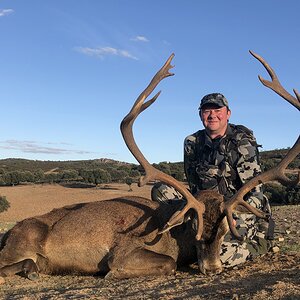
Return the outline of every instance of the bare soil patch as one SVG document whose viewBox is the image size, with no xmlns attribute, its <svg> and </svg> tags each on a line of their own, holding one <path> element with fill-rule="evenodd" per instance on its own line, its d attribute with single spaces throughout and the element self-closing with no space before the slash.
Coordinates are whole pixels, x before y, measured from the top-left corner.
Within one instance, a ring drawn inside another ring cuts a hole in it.
<svg viewBox="0 0 300 300">
<path fill-rule="evenodd" d="M 227 270 L 220 275 L 209 277 L 199 274 L 196 264 L 178 270 L 175 275 L 164 277 L 150 277 L 113 281 L 106 281 L 102 277 L 84 276 L 53 276 L 41 275 L 37 281 L 32 282 L 18 276 L 14 276 L 6 280 L 4 284 L 0 285 L 0 299 L 156 299 L 265 299 L 300 299 L 300 206 L 273 207 L 275 221 L 277 225 L 275 235 L 275 244 L 280 250 L 276 253 L 271 252 L 265 256 L 259 258 L 233 269 Z M 128 192 L 128 185 L 111 185 L 105 188 L 90 188 L 86 189 L 80 188 L 67 188 L 57 185 L 31 185 L 33 186 L 0 187 L 0 194 L 7 197 L 11 204 L 9 211 L 0 214 L 0 232 L 4 232 L 15 222 L 34 215 L 45 213 L 54 208 L 74 203 L 93 201 L 128 195 L 137 195 L 150 197 L 151 186 L 146 186 L 142 188 L 132 185 L 133 192 Z"/>
<path fill-rule="evenodd" d="M 149 198 L 150 194 L 151 186 L 147 185 L 140 188 L 136 185 L 132 185 L 132 192 L 128 192 L 128 185 L 124 184 L 108 184 L 94 188 L 69 188 L 56 184 L 47 184 L 43 185 L 21 185 L 13 187 L 0 187 L 0 195 L 5 196 L 10 203 L 11 207 L 8 211 L 1 213 L 0 217 L 2 222 L 16 222 L 32 216 L 43 214 L 54 208 L 56 208 L 71 204 L 96 201 L 129 195 L 138 195 Z"/>
</svg>

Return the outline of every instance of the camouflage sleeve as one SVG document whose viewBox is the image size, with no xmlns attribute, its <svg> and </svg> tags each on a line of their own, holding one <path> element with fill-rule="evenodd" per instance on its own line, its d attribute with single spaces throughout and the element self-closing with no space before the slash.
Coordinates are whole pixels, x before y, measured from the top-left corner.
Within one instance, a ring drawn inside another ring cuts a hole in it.
<svg viewBox="0 0 300 300">
<path fill-rule="evenodd" d="M 188 181 L 191 193 L 194 194 L 197 192 L 197 184 L 198 176 L 196 172 L 196 158 L 195 147 L 196 137 L 192 135 L 189 136 L 184 139 L 184 169 L 187 180 Z"/>
<path fill-rule="evenodd" d="M 243 185 L 253 177 L 261 173 L 261 167 L 259 163 L 257 144 L 255 138 L 244 135 L 238 144 L 238 148 L 239 158 L 237 164 L 237 169 L 238 175 Z M 247 201 L 252 205 L 260 209 L 262 209 L 263 198 L 262 185 L 260 185 L 250 191 L 246 196 Z"/>
</svg>

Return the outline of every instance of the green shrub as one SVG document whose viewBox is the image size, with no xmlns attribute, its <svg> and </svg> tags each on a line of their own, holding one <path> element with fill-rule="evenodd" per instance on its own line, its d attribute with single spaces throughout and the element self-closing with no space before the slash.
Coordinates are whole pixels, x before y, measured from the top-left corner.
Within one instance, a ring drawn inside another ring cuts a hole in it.
<svg viewBox="0 0 300 300">
<path fill-rule="evenodd" d="M 295 205 L 296 204 L 300 204 L 300 189 L 299 185 L 291 187 L 286 187 L 279 184 L 268 183 L 264 185 L 264 192 L 265 194 L 268 198 L 271 204 L 279 204 L 286 205 L 291 204 Z"/>
<path fill-rule="evenodd" d="M 296 204 L 300 204 L 300 186 L 298 185 L 294 187 L 287 187 L 286 190 L 286 195 L 285 200 L 286 204 L 290 204 L 294 205 Z"/>
<path fill-rule="evenodd" d="M 129 187 L 129 191 L 132 191 L 131 185 L 132 185 L 134 181 L 132 177 L 127 177 L 125 178 L 125 182 Z"/>
<path fill-rule="evenodd" d="M 0 196 L 0 212 L 6 211 L 10 206 L 10 205 L 7 199 L 6 200 L 6 196 Z"/>
</svg>

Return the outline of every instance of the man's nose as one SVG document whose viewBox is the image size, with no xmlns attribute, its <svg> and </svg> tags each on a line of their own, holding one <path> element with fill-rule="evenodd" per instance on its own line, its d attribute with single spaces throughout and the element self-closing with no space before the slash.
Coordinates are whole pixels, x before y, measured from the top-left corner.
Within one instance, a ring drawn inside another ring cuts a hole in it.
<svg viewBox="0 0 300 300">
<path fill-rule="evenodd" d="M 215 117 L 216 114 L 214 110 L 210 110 L 210 112 L 208 118 L 211 118 Z"/>
</svg>

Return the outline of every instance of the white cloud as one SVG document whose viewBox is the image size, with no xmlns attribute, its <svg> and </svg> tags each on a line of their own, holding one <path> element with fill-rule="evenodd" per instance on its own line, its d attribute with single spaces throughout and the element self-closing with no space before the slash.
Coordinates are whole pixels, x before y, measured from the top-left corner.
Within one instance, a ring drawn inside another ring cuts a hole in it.
<svg viewBox="0 0 300 300">
<path fill-rule="evenodd" d="M 150 41 L 145 37 L 143 36 L 137 36 L 131 39 L 133 41 L 148 42 Z"/>
<path fill-rule="evenodd" d="M 124 57 L 137 60 L 139 59 L 128 52 L 129 51 L 114 48 L 110 47 L 98 47 L 94 48 L 84 47 L 76 47 L 75 50 L 86 55 L 93 56 L 95 56 L 99 58 L 103 58 L 106 56 L 111 55 Z"/>
<path fill-rule="evenodd" d="M 8 15 L 14 12 L 14 10 L 12 9 L 0 9 L 0 17 Z"/>
<path fill-rule="evenodd" d="M 55 154 L 84 154 L 88 154 L 92 152 L 82 151 L 84 150 L 78 150 L 66 149 L 58 147 L 50 147 L 41 145 L 37 142 L 36 141 L 12 140 L 8 140 L 0 142 L 0 149 L 16 150 L 25 153 L 34 153 Z M 52 143 L 46 143 L 49 144 L 54 144 Z M 66 143 L 62 143 L 60 144 L 64 144 Z"/>
</svg>

